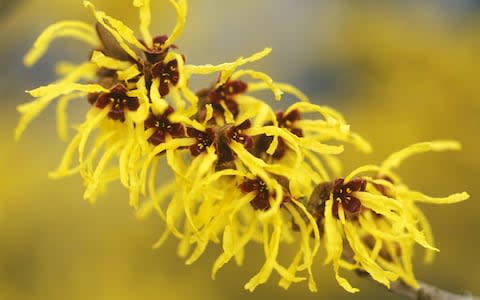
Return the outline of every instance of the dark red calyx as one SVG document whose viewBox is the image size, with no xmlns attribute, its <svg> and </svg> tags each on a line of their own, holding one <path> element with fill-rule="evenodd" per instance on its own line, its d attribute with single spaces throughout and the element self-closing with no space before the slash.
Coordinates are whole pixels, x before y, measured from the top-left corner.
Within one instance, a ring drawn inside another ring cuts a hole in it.
<svg viewBox="0 0 480 300">
<path fill-rule="evenodd" d="M 239 185 L 241 192 L 246 193 L 255 192 L 255 198 L 250 201 L 251 206 L 255 209 L 264 211 L 270 209 L 270 198 L 275 199 L 276 197 L 276 192 L 274 191 L 270 192 L 265 182 L 260 178 L 258 177 L 254 179 L 246 179 Z M 281 201 L 281 205 L 291 201 L 292 197 L 289 191 L 289 181 L 286 177 L 274 175 L 274 177 L 281 186 L 283 192 L 283 196 Z"/>
<path fill-rule="evenodd" d="M 148 141 L 155 146 L 165 142 L 167 135 L 174 137 L 185 137 L 185 129 L 183 125 L 179 123 L 172 123 L 169 119 L 169 115 L 171 115 L 174 111 L 173 107 L 169 106 L 161 115 L 157 116 L 152 113 L 150 113 L 144 124 L 146 129 L 154 128 L 154 133 L 149 137 Z"/>
<path fill-rule="evenodd" d="M 230 139 L 242 144 L 245 148 L 250 149 L 253 145 L 253 140 L 250 136 L 243 133 L 243 131 L 250 128 L 251 126 L 251 121 L 247 119 L 247 120 L 236 126 L 232 126 L 227 132 L 227 137 Z"/>
<path fill-rule="evenodd" d="M 175 49 L 178 48 L 174 45 L 170 45 L 169 47 L 164 47 L 165 42 L 169 39 L 167 35 L 161 35 L 154 37 L 152 40 L 152 46 L 148 47 L 144 41 L 140 39 L 140 41 L 147 49 L 148 50 L 144 51 L 147 61 L 152 65 L 163 61 L 167 54 L 169 49 L 171 48 Z"/>
<path fill-rule="evenodd" d="M 209 97 L 213 104 L 221 101 L 226 100 L 232 96 L 245 92 L 247 88 L 247 84 L 244 82 L 240 80 L 236 80 L 232 81 L 228 81 L 210 92 Z"/>
<path fill-rule="evenodd" d="M 301 113 L 296 109 L 291 111 L 286 114 L 282 111 L 276 113 L 276 119 L 278 123 L 278 127 L 288 129 L 290 132 L 299 137 L 303 137 L 303 132 L 301 128 L 295 127 L 297 125 L 295 123 L 301 119 Z M 273 139 L 271 136 L 261 135 L 257 140 L 255 148 L 257 155 L 259 155 L 266 152 L 271 143 Z M 275 151 L 271 156 L 275 159 L 281 159 L 285 154 L 288 148 L 287 143 L 279 136 L 277 147 Z M 273 122 L 269 122 L 264 125 L 267 126 L 272 126 Z"/>
<path fill-rule="evenodd" d="M 253 144 L 253 139 L 249 136 L 242 132 L 251 127 L 251 123 L 248 119 L 238 125 L 227 124 L 219 128 L 217 131 L 215 143 L 216 151 L 218 157 L 217 162 L 217 169 L 229 168 L 231 163 L 235 158 L 235 153 L 231 150 L 230 145 L 231 141 L 235 141 L 243 145 L 247 149 L 252 148 Z"/>
<path fill-rule="evenodd" d="M 365 191 L 367 183 L 365 179 L 359 178 L 354 178 L 345 184 L 344 178 L 338 178 L 333 182 L 332 189 L 332 196 L 334 201 L 333 208 L 333 215 L 338 218 L 338 209 L 340 204 L 347 214 L 358 214 L 361 210 L 361 204 L 360 200 L 352 195 L 354 192 Z"/>
<path fill-rule="evenodd" d="M 222 103 L 225 105 L 235 118 L 239 112 L 239 108 L 238 104 L 235 99 L 235 95 L 243 93 L 247 90 L 247 83 L 240 80 L 234 80 L 232 81 L 228 81 L 215 89 L 211 90 L 208 95 L 208 99 L 207 104 L 212 104 L 214 111 L 223 114 L 224 110 Z"/>
<path fill-rule="evenodd" d="M 92 93 L 88 95 L 88 100 L 93 106 L 93 104 L 98 108 L 103 109 L 109 106 L 110 110 L 108 114 L 109 117 L 114 120 L 125 121 L 125 110 L 134 111 L 138 110 L 139 104 L 137 97 L 129 97 L 127 94 L 127 88 L 122 84 L 118 84 L 111 88 L 109 92 L 99 93 Z"/>
<path fill-rule="evenodd" d="M 178 83 L 180 75 L 178 69 L 178 63 L 176 59 L 174 59 L 166 63 L 160 62 L 153 65 L 151 69 L 152 78 L 159 78 L 160 82 L 159 88 L 159 92 L 162 97 L 165 97 L 169 93 L 171 84 L 173 87 Z"/>
<path fill-rule="evenodd" d="M 270 195 L 269 190 L 265 182 L 259 178 L 254 179 L 246 179 L 240 184 L 240 188 L 243 193 L 255 192 L 255 198 L 249 202 L 253 208 L 257 210 L 263 210 L 263 211 L 267 210 L 271 207 L 269 199 Z"/>
<path fill-rule="evenodd" d="M 301 119 L 301 113 L 296 109 L 291 111 L 286 114 L 284 113 L 286 112 L 278 112 L 276 115 L 277 122 L 279 127 L 288 129 L 288 130 L 294 134 L 299 137 L 303 137 L 303 132 L 300 128 L 296 127 L 295 128 L 295 123 Z"/>
<path fill-rule="evenodd" d="M 194 128 L 188 127 L 187 130 L 187 134 L 188 136 L 196 139 L 196 143 L 194 145 L 190 146 L 190 151 L 193 156 L 197 156 L 203 152 L 206 151 L 206 148 L 213 144 L 214 141 L 216 136 L 215 130 L 212 128 L 208 128 L 204 131 L 200 131 Z"/>
</svg>

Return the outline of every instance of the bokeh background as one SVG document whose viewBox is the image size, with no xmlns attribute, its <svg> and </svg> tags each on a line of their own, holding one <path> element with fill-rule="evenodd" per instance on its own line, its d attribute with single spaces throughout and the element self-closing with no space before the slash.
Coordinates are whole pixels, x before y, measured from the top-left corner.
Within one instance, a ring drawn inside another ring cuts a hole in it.
<svg viewBox="0 0 480 300">
<path fill-rule="evenodd" d="M 464 203 L 446 206 L 424 206 L 431 221 L 440 252 L 433 265 L 424 266 L 418 254 L 415 266 L 418 278 L 456 292 L 469 291 L 480 295 L 479 229 L 480 129 L 480 2 L 471 0 L 382 1 L 252 0 L 247 1 L 191 0 L 187 29 L 178 43 L 190 63 L 220 63 L 271 46 L 274 50 L 268 58 L 252 67 L 266 71 L 276 80 L 290 82 L 304 90 L 317 103 L 328 104 L 343 112 L 355 130 L 371 141 L 375 153 L 365 156 L 348 147 L 344 157 L 346 171 L 362 163 L 380 161 L 389 153 L 411 143 L 441 138 L 455 138 L 465 146 L 463 152 L 423 155 L 412 159 L 399 169 L 408 184 L 434 196 L 467 190 L 472 198 Z M 176 241 L 172 240 L 159 250 L 152 251 L 151 246 L 164 228 L 156 218 L 138 222 L 128 204 L 128 195 L 118 186 L 114 186 L 93 206 L 82 200 L 82 185 L 79 177 L 55 181 L 47 180 L 47 172 L 56 166 L 65 146 L 55 135 L 54 109 L 50 109 L 35 121 L 19 143 L 13 142 L 13 132 L 18 116 L 14 107 L 30 99 L 23 91 L 54 80 L 54 62 L 60 60 L 82 61 L 87 58 L 89 49 L 76 41 L 56 41 L 41 62 L 30 70 L 22 66 L 22 57 L 41 30 L 54 21 L 65 19 L 79 19 L 93 22 L 92 15 L 82 7 L 80 0 L 0 0 L 0 64 L 1 68 L 0 161 L 0 299 L 378 299 L 401 299 L 352 274 L 348 277 L 362 290 L 358 295 L 347 295 L 334 281 L 331 268 L 322 266 L 320 258 L 315 272 L 319 288 L 318 294 L 309 293 L 305 284 L 296 284 L 286 291 L 276 286 L 275 276 L 252 294 L 243 290 L 243 283 L 260 268 L 262 256 L 259 247 L 250 247 L 245 266 L 238 268 L 233 264 L 221 271 L 216 281 L 210 279 L 211 264 L 220 250 L 213 247 L 194 266 L 186 266 L 176 255 Z M 97 6 L 135 27 L 138 21 L 130 1 L 96 0 Z M 165 1 L 155 0 L 152 32 L 169 33 L 174 24 L 174 13 Z M 80 119 L 84 111 L 81 106 L 71 108 L 72 119 Z"/>
</svg>

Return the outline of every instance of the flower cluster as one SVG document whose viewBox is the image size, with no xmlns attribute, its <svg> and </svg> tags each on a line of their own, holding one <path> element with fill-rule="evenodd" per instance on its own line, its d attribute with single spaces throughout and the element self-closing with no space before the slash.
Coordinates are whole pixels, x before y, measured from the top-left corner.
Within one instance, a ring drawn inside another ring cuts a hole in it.
<svg viewBox="0 0 480 300">
<path fill-rule="evenodd" d="M 179 254 L 190 264 L 198 259 L 210 243 L 221 243 L 223 251 L 213 265 L 212 276 L 233 258 L 240 265 L 244 258 L 245 247 L 251 240 L 263 244 L 265 263 L 244 287 L 250 291 L 265 282 L 275 270 L 281 277 L 280 285 L 286 289 L 291 283 L 306 280 L 311 291 L 316 290 L 312 267 L 323 242 L 327 253 L 327 262 L 332 264 L 339 284 L 351 293 L 357 291 L 339 273 L 340 268 L 363 270 L 386 286 L 398 278 L 416 287 L 411 262 L 413 247 L 416 243 L 430 250 L 435 250 L 429 224 L 415 202 L 451 203 L 468 199 L 466 192 L 443 198 L 433 198 L 408 188 L 392 170 L 401 162 L 414 153 L 459 149 L 458 143 L 446 141 L 416 144 L 392 155 L 379 166 L 370 165 L 359 168 L 343 178 L 338 157 L 347 142 L 364 152 L 370 152 L 370 145 L 350 128 L 340 113 L 328 107 L 312 104 L 303 93 L 291 85 L 275 82 L 267 74 L 242 67 L 266 56 L 271 50 L 267 48 L 248 57 L 217 65 L 190 65 L 174 43 L 183 30 L 187 14 L 187 0 L 169 0 L 177 14 L 178 22 L 170 35 L 151 36 L 149 29 L 151 16 L 149 0 L 136 0 L 132 3 L 139 9 L 141 38 L 120 21 L 96 9 L 92 3 L 85 1 L 84 5 L 91 10 L 96 20 L 95 26 L 75 21 L 63 21 L 50 26 L 41 34 L 25 58 L 25 65 L 31 66 L 42 56 L 53 39 L 68 36 L 92 44 L 93 50 L 89 60 L 79 65 L 64 64 L 58 65 L 59 81 L 27 92 L 36 100 L 18 107 L 22 117 L 15 131 L 18 139 L 32 120 L 57 98 L 57 126 L 60 137 L 70 141 L 59 166 L 50 176 L 57 179 L 79 173 L 85 182 L 84 198 L 93 202 L 111 181 L 119 181 L 130 193 L 130 203 L 142 218 L 156 211 L 166 224 L 166 230 L 155 246 L 160 246 L 171 234 L 180 240 Z M 83 123 L 75 127 L 75 135 L 70 139 L 66 111 L 68 103 L 73 99 L 88 100 L 88 111 Z M 255 96 L 259 90 L 270 90 L 275 100 L 279 100 L 285 92 L 299 100 L 283 111 L 275 112 L 266 101 Z M 190 81 L 194 75 L 218 74 L 218 79 L 210 86 L 195 92 L 190 89 Z M 298 250 L 288 265 L 279 261 L 280 245 L 298 239 Z M 168 168 L 158 168 L 163 161 Z"/>
</svg>

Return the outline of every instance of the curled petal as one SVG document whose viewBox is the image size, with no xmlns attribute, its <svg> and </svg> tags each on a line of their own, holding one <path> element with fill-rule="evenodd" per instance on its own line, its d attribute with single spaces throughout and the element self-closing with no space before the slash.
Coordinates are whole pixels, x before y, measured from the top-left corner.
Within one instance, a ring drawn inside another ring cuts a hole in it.
<svg viewBox="0 0 480 300">
<path fill-rule="evenodd" d="M 422 153 L 433 151 L 438 152 L 452 150 L 461 150 L 461 144 L 455 141 L 446 141 L 437 141 L 420 143 L 414 144 L 408 147 L 398 151 L 390 155 L 380 166 L 383 171 L 388 171 L 392 169 L 397 168 L 403 161 L 411 156 Z"/>
<path fill-rule="evenodd" d="M 98 46 L 99 42 L 96 36 L 94 28 L 89 24 L 78 21 L 62 21 L 51 25 L 45 29 L 35 42 L 33 46 L 25 56 L 24 59 L 24 64 L 27 66 L 32 66 L 43 56 L 52 40 L 61 37 L 69 37 L 81 40 L 86 42 L 94 47 Z"/>
</svg>

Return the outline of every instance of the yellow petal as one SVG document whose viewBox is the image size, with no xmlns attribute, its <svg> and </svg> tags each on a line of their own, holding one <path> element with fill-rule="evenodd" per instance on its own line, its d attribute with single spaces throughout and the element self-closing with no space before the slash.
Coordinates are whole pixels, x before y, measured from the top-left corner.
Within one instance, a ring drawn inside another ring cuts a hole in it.
<svg viewBox="0 0 480 300">
<path fill-rule="evenodd" d="M 117 72 L 118 79 L 121 81 L 127 81 L 141 74 L 141 73 L 138 68 L 137 65 L 133 64 L 131 66 L 125 69 L 119 69 Z M 138 86 L 138 81 L 137 83 L 137 88 Z"/>
<path fill-rule="evenodd" d="M 94 72 L 94 65 L 90 63 L 84 63 L 74 69 L 66 76 L 62 79 L 52 84 L 38 88 L 29 92 L 35 97 L 40 97 L 33 101 L 17 106 L 17 110 L 21 113 L 21 118 L 15 130 L 15 139 L 18 140 L 31 121 L 43 111 L 53 100 L 59 96 L 68 94 L 77 91 L 89 93 L 91 91 L 104 91 L 106 90 L 98 85 L 83 85 L 72 83 L 82 78 L 89 78 Z"/>
<path fill-rule="evenodd" d="M 435 204 L 447 204 L 456 203 L 467 200 L 470 197 L 468 193 L 465 192 L 452 194 L 446 197 L 431 197 L 417 191 L 413 191 L 409 190 L 408 191 L 400 190 L 399 189 L 398 194 L 400 198 L 406 198 L 414 201 Z"/>
<path fill-rule="evenodd" d="M 167 230 L 165 230 L 163 234 L 161 236 L 155 243 L 152 247 L 153 249 L 157 249 L 161 247 L 165 242 L 168 238 L 170 234 L 171 233 Z"/>
<path fill-rule="evenodd" d="M 55 171 L 49 172 L 49 178 L 53 179 L 57 179 L 62 177 L 67 176 L 73 173 L 78 172 L 78 168 L 75 168 L 74 171 L 68 171 L 71 170 L 71 166 L 73 159 L 81 138 L 81 135 L 77 134 L 71 141 L 67 147 L 62 157 L 62 159 L 60 164 Z"/>
<path fill-rule="evenodd" d="M 279 246 L 281 234 L 282 226 L 281 222 L 281 217 L 277 215 L 273 221 L 273 231 L 271 237 L 268 233 L 268 225 L 264 224 L 264 249 L 266 260 L 260 271 L 245 284 L 244 288 L 252 292 L 257 286 L 264 283 L 269 277 L 276 263 L 276 259 L 278 255 Z"/>
<path fill-rule="evenodd" d="M 137 98 L 139 102 L 139 108 L 135 111 L 127 111 L 127 118 L 130 118 L 134 123 L 139 124 L 143 124 L 146 119 L 147 119 L 150 112 L 150 108 L 155 112 L 157 112 L 157 108 L 154 108 L 154 103 L 158 103 L 156 98 L 152 98 L 152 103 L 150 103 L 150 99 L 148 96 L 148 92 L 145 85 L 145 77 L 141 76 L 138 81 L 136 85 L 137 85 L 137 89 L 132 91 L 127 92 L 128 96 Z"/>
<path fill-rule="evenodd" d="M 93 176 L 87 186 L 84 195 L 84 199 L 94 202 L 95 196 L 98 192 L 100 187 L 106 182 L 104 176 L 104 172 L 107 165 L 112 158 L 116 155 L 123 145 L 122 140 L 114 145 L 108 148 L 100 159 L 94 172 Z"/>
<path fill-rule="evenodd" d="M 173 44 L 174 42 L 183 31 L 186 22 L 186 18 L 188 10 L 188 5 L 186 0 L 169 0 L 170 2 L 174 7 L 176 12 L 177 18 L 177 22 L 175 26 L 175 27 L 167 40 L 164 45 L 164 47 L 167 47 Z"/>
<path fill-rule="evenodd" d="M 344 180 L 346 182 L 348 182 L 355 177 L 361 174 L 369 172 L 375 173 L 379 171 L 380 168 L 378 166 L 374 165 L 365 165 L 355 169 L 346 176 Z"/>
<path fill-rule="evenodd" d="M 81 136 L 80 142 L 78 147 L 79 155 L 79 162 L 82 163 L 84 155 L 86 143 L 91 133 L 99 124 L 101 122 L 108 116 L 109 110 L 107 109 L 100 110 L 100 111 L 96 109 L 92 109 L 87 113 L 87 117 L 85 122 L 80 126 L 79 133 Z"/>
<path fill-rule="evenodd" d="M 152 46 L 152 37 L 150 33 L 149 28 L 151 21 L 150 0 L 134 0 L 133 3 L 134 6 L 139 8 L 140 22 L 140 31 L 143 39 L 146 44 L 150 47 Z"/>
<path fill-rule="evenodd" d="M 371 259 L 367 249 L 365 245 L 360 238 L 354 225 L 349 222 L 347 222 L 344 227 L 345 232 L 350 246 L 355 254 L 355 260 L 360 263 L 363 268 L 368 272 L 373 279 L 383 284 L 389 288 L 390 286 L 390 281 L 396 280 L 398 277 L 397 275 L 391 272 L 383 270 L 378 264 Z"/>
<path fill-rule="evenodd" d="M 125 70 L 132 66 L 132 63 L 131 63 L 127 61 L 122 61 L 106 56 L 101 52 L 96 50 L 93 50 L 91 58 L 91 62 L 95 63 L 99 68 L 103 68 L 102 67 L 114 70 Z"/>
<path fill-rule="evenodd" d="M 24 64 L 27 66 L 31 66 L 36 63 L 41 56 L 43 56 L 52 40 L 61 37 L 70 37 L 84 41 L 95 47 L 99 45 L 95 30 L 90 24 L 78 21 L 62 21 L 53 24 L 46 28 L 40 35 L 35 42 L 33 46 L 25 56 L 24 59 Z"/>
<path fill-rule="evenodd" d="M 91 84 L 69 83 L 56 83 L 40 87 L 26 92 L 35 97 L 39 97 L 46 96 L 50 94 L 57 96 L 63 95 L 71 93 L 75 91 L 90 93 L 109 92 L 109 90 L 98 84 Z M 22 109 L 20 106 L 19 110 L 21 111 Z"/>
<path fill-rule="evenodd" d="M 351 293 L 355 293 L 360 290 L 352 287 L 348 281 L 344 278 L 340 276 L 339 271 L 339 265 L 343 251 L 343 241 L 341 236 L 340 229 L 337 222 L 334 218 L 332 212 L 333 201 L 331 198 L 326 202 L 325 213 L 325 242 L 327 253 L 326 263 L 331 261 L 333 264 L 336 279 L 338 284 L 342 287 L 347 291 Z"/>
<path fill-rule="evenodd" d="M 369 192 L 354 192 L 351 196 L 357 197 L 365 207 L 369 208 L 393 221 L 403 222 L 402 215 L 403 210 L 404 212 L 403 206 L 400 202 L 395 199 L 390 198 L 382 195 L 367 193 Z"/>
<path fill-rule="evenodd" d="M 59 99 L 58 102 L 56 111 L 57 129 L 58 134 L 63 141 L 67 141 L 68 139 L 68 126 L 67 115 L 66 111 L 68 103 L 72 100 L 81 98 L 85 97 L 85 93 L 75 93 L 67 95 L 66 95 Z"/>
<path fill-rule="evenodd" d="M 251 239 L 256 227 L 257 222 L 254 217 L 250 222 L 247 229 L 241 238 L 237 240 L 237 242 L 226 247 L 226 251 L 224 245 L 224 252 L 216 260 L 213 265 L 211 275 L 212 279 L 215 279 L 216 274 L 224 265 L 230 261 L 233 256 L 246 246 L 246 245 Z M 227 233 L 227 235 L 229 234 L 231 233 Z M 226 238 L 229 239 L 229 237 Z M 224 238 L 225 240 L 225 235 Z"/>
<path fill-rule="evenodd" d="M 242 144 L 238 143 L 239 142 L 232 141 L 230 147 L 244 164 L 247 166 L 253 175 L 257 175 L 263 178 L 267 178 L 269 177 L 265 171 L 265 162 L 261 159 L 254 156 L 244 148 Z"/>
<path fill-rule="evenodd" d="M 299 264 L 300 264 L 302 256 L 302 252 L 300 250 L 295 256 L 292 262 L 289 267 L 288 266 L 287 272 L 293 275 L 297 270 Z M 279 286 L 285 289 L 288 289 L 293 281 L 288 279 L 287 278 L 282 276 L 281 280 L 279 282 Z"/>
<path fill-rule="evenodd" d="M 317 153 L 324 154 L 338 154 L 343 153 L 344 149 L 343 145 L 330 145 L 317 142 L 313 139 L 307 138 L 300 138 L 296 136 L 293 136 L 294 140 L 295 140 L 303 147 Z"/>
<path fill-rule="evenodd" d="M 422 153 L 433 151 L 438 152 L 442 151 L 455 150 L 460 150 L 461 146 L 458 142 L 454 141 L 443 141 L 434 141 L 414 144 L 408 147 L 398 151 L 390 155 L 381 165 L 381 169 L 387 171 L 398 167 L 403 161 L 411 156 Z"/>
<path fill-rule="evenodd" d="M 316 112 L 323 116 L 327 122 L 333 126 L 339 126 L 346 123 L 343 117 L 340 113 L 329 107 L 323 106 L 305 102 L 297 102 L 290 106 L 285 112 L 285 115 L 294 110 L 298 110 L 301 112 Z"/>
<path fill-rule="evenodd" d="M 262 80 L 272 91 L 274 93 L 275 99 L 276 100 L 280 100 L 283 93 L 281 89 L 274 83 L 272 78 L 265 73 L 252 70 L 239 70 L 232 74 L 231 78 L 234 80 L 244 75 L 248 75 L 254 78 Z"/>
<path fill-rule="evenodd" d="M 244 64 L 258 60 L 260 60 L 271 52 L 271 48 L 265 48 L 265 49 L 246 58 L 240 57 L 234 62 L 229 63 L 225 63 L 218 65 L 213 65 L 209 64 L 205 65 L 185 65 L 185 72 L 188 74 L 209 74 L 221 71 L 223 71 L 221 79 L 219 83 L 220 84 L 224 83 L 230 76 L 234 72 L 236 68 Z"/>
<path fill-rule="evenodd" d="M 428 220 L 424 213 L 418 207 L 414 206 L 411 208 L 413 209 L 416 216 L 417 217 L 422 230 L 425 235 L 426 240 L 430 245 L 434 246 L 435 244 L 432 229 Z M 435 255 L 436 251 L 426 248 L 425 251 L 424 261 L 427 263 L 432 263 Z"/>
</svg>

